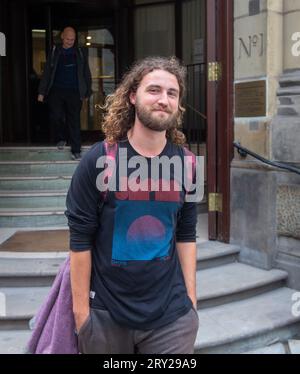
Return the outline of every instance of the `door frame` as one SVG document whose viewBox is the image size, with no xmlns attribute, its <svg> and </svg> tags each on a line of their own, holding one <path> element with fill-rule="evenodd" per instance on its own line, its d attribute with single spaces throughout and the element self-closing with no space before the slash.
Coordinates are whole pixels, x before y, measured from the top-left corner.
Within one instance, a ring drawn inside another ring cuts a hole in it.
<svg viewBox="0 0 300 374">
<path fill-rule="evenodd" d="M 208 158 L 207 169 L 207 177 L 208 201 L 211 194 L 220 194 L 221 204 L 217 210 L 213 210 L 209 203 L 208 220 L 208 235 L 210 240 L 217 240 L 228 243 L 230 239 L 230 166 L 233 155 L 233 68 L 233 0 L 207 0 L 207 67 L 212 62 L 217 62 L 221 64 L 221 75 L 219 79 L 215 81 L 210 81 L 207 78 L 207 154 Z"/>
</svg>

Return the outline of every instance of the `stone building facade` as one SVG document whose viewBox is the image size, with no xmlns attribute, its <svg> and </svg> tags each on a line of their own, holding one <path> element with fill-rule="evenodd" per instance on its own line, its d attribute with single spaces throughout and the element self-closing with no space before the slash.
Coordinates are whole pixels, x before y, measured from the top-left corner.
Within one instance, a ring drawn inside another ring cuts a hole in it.
<svg viewBox="0 0 300 374">
<path fill-rule="evenodd" d="M 234 137 L 242 145 L 269 160 L 276 161 L 300 168 L 300 0 L 266 0 L 256 1 L 236 0 L 234 15 L 234 69 L 235 103 Z M 242 244 L 241 261 L 267 269 L 278 267 L 289 271 L 290 286 L 300 290 L 300 175 L 266 165 L 250 156 L 243 160 L 236 152 L 231 169 L 231 242 Z M 243 107 L 243 94 L 251 97 L 248 110 Z M 240 87 L 247 91 L 241 92 Z M 251 88 L 250 82 L 256 89 Z"/>
<path fill-rule="evenodd" d="M 39 110 L 33 116 L 36 106 L 33 73 L 30 69 L 31 58 L 29 34 L 41 37 L 45 46 L 44 55 L 50 50 L 52 33 L 61 28 L 61 5 L 69 10 L 68 17 L 77 17 L 83 38 L 94 31 L 90 23 L 99 16 L 110 32 L 112 24 L 114 42 L 113 46 L 115 79 L 115 84 L 133 60 L 152 54 L 177 55 L 190 69 L 190 85 L 193 89 L 187 114 L 187 129 L 192 135 L 192 141 L 199 141 L 193 149 L 211 157 L 204 138 L 209 128 L 204 120 L 207 63 L 206 54 L 208 35 L 212 41 L 212 36 L 207 34 L 207 4 L 233 3 L 234 15 L 223 14 L 223 24 L 233 22 L 233 102 L 233 122 L 225 125 L 233 127 L 234 139 L 243 146 L 271 161 L 283 162 L 300 169 L 300 0 L 184 0 L 164 1 L 160 0 L 110 1 L 84 0 L 64 1 L 29 0 L 22 2 L 3 0 L 0 4 L 0 36 L 6 35 L 6 56 L 0 56 L 0 145 L 33 145 L 32 137 L 40 128 L 41 134 L 44 127 L 39 124 Z M 241 261 L 266 269 L 277 267 L 288 270 L 291 287 L 300 289 L 300 175 L 269 166 L 251 157 L 242 158 L 236 151 L 230 166 L 230 241 L 241 246 Z M 107 93 L 112 88 L 107 84 Z M 91 108 L 99 104 L 96 100 Z M 38 60 L 40 66 L 45 62 Z M 87 24 L 80 24 L 85 19 Z"/>
</svg>

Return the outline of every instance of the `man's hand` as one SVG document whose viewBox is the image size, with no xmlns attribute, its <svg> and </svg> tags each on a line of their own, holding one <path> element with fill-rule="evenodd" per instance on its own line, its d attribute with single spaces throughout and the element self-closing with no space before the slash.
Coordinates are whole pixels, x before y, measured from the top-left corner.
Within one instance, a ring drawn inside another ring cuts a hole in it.
<svg viewBox="0 0 300 374">
<path fill-rule="evenodd" d="M 193 306 L 194 309 L 197 310 L 197 300 L 194 299 L 196 298 L 191 298 L 191 296 L 190 296 Z"/>
<path fill-rule="evenodd" d="M 43 102 L 44 100 L 44 95 L 40 94 L 38 96 L 38 100 L 37 98 L 38 102 Z"/>
<path fill-rule="evenodd" d="M 75 325 L 77 333 L 78 333 L 83 325 L 87 320 L 89 317 L 90 312 L 89 310 L 86 312 L 74 312 Z"/>
</svg>

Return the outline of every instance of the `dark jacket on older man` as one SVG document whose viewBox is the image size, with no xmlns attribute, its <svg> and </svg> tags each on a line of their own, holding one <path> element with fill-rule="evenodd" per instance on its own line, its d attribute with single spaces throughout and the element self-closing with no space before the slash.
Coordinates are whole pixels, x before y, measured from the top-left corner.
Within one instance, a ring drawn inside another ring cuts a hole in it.
<svg viewBox="0 0 300 374">
<path fill-rule="evenodd" d="M 79 94 L 81 99 L 89 97 L 92 93 L 91 88 L 91 75 L 88 63 L 87 53 L 86 49 L 80 47 L 74 46 L 72 48 L 74 52 L 73 58 L 76 63 L 77 71 L 77 78 Z M 48 57 L 45 67 L 44 73 L 39 86 L 38 93 L 47 97 L 51 89 L 55 84 L 59 67 L 60 58 L 64 53 L 64 48 L 60 45 L 58 46 L 54 46 L 51 53 Z"/>
</svg>

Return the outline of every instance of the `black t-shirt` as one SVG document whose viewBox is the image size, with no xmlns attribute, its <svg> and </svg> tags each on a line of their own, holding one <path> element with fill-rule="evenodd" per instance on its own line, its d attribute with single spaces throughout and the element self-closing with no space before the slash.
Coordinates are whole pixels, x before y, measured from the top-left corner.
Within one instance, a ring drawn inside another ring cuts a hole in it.
<svg viewBox="0 0 300 374">
<path fill-rule="evenodd" d="M 65 89 L 78 90 L 78 82 L 77 61 L 76 52 L 74 47 L 72 47 L 67 49 L 63 48 L 61 50 L 61 54 L 60 54 L 56 70 L 53 87 L 60 89 Z"/>
<path fill-rule="evenodd" d="M 156 176 L 150 164 L 165 156 L 169 159 L 176 155 L 183 162 L 183 148 L 168 141 L 160 155 L 154 158 L 142 158 L 144 175 L 139 177 L 139 183 L 143 178 L 143 188 L 149 191 L 123 191 L 125 185 L 136 176 L 141 165 L 136 162 L 135 156 L 139 156 L 127 140 L 119 142 L 119 152 L 116 161 L 116 188 L 109 190 L 101 209 L 99 209 L 103 196 L 97 187 L 97 182 L 104 169 L 97 161 L 105 152 L 103 142 L 95 144 L 83 158 L 75 171 L 68 193 L 66 214 L 70 230 L 70 247 L 72 251 L 92 250 L 91 307 L 108 310 L 115 321 L 120 324 L 134 329 L 145 330 L 158 328 L 172 322 L 189 311 L 192 305 L 187 293 L 176 248 L 176 242 L 196 242 L 196 203 L 185 201 L 186 190 L 183 186 L 179 192 L 175 186 L 179 173 L 174 167 L 170 169 L 171 187 L 173 191 L 164 191 L 162 179 L 162 168 Z M 119 165 L 126 165 L 127 178 L 123 176 L 123 187 L 121 187 Z M 156 180 L 161 182 L 151 184 L 151 180 Z"/>
</svg>

